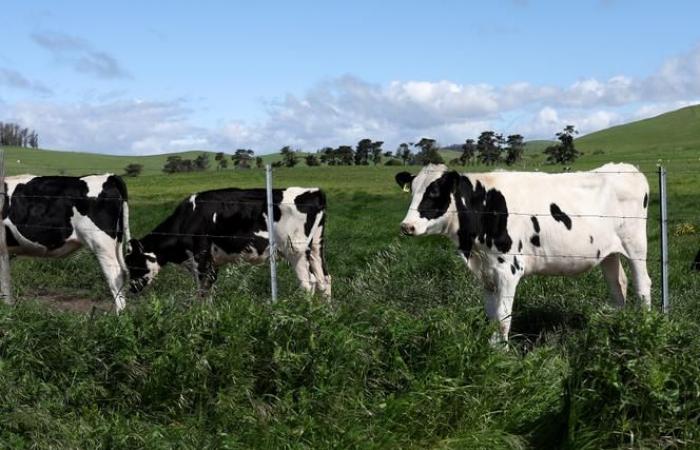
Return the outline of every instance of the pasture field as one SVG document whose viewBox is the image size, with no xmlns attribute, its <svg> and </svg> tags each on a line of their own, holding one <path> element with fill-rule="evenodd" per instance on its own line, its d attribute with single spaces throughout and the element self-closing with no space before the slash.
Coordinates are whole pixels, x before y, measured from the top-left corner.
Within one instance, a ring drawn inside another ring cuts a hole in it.
<svg viewBox="0 0 700 450">
<path fill-rule="evenodd" d="M 61 261 L 13 259 L 13 286 L 20 303 L 14 308 L 0 306 L 0 448 L 316 448 L 465 448 L 469 449 L 570 448 L 700 448 L 700 275 L 689 272 L 690 262 L 700 246 L 700 236 L 688 230 L 700 228 L 697 150 L 685 149 L 663 156 L 668 173 L 672 313 L 666 318 L 659 311 L 659 248 L 657 178 L 647 174 L 652 190 L 648 228 L 654 312 L 640 313 L 630 288 L 630 308 L 618 313 L 607 306 L 607 290 L 599 269 L 575 278 L 533 277 L 522 280 L 515 300 L 511 350 L 492 348 L 487 342 L 494 328 L 484 317 L 480 287 L 444 237 L 408 238 L 399 236 L 398 227 L 410 200 L 392 180 L 398 167 L 301 167 L 275 170 L 274 186 L 319 186 L 328 192 L 329 212 L 327 259 L 334 282 L 331 304 L 298 293 L 291 269 L 280 264 L 280 302 L 270 306 L 267 266 L 232 266 L 221 272 L 211 305 L 194 299 L 194 281 L 180 269 L 169 266 L 143 296 L 127 298 L 127 311 L 118 317 L 109 312 L 109 294 L 93 256 L 84 251 Z M 138 238 L 166 217 L 180 200 L 195 191 L 227 186 L 264 187 L 264 171 L 230 171 L 167 176 L 152 174 L 129 179 L 132 234 Z M 573 169 L 587 169 L 611 160 L 637 163 L 646 173 L 655 171 L 657 159 L 649 153 L 623 149 L 616 154 L 587 152 Z M 45 305 L 47 299 L 94 300 L 98 308 L 89 313 L 58 310 Z M 526 161 L 528 171 L 542 161 L 539 155 Z"/>
</svg>

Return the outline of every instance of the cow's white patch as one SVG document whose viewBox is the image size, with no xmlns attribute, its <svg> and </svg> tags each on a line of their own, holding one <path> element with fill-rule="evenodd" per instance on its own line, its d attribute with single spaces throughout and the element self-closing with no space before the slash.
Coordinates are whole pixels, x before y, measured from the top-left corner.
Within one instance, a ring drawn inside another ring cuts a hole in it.
<svg viewBox="0 0 700 450">
<path fill-rule="evenodd" d="M 101 175 L 92 175 L 79 178 L 86 183 L 88 187 L 88 191 L 87 195 L 90 197 L 97 197 L 103 190 L 103 186 L 107 179 L 112 174 L 105 174 Z"/>
<path fill-rule="evenodd" d="M 267 239 L 269 238 L 269 234 L 268 231 L 260 230 L 262 231 L 257 231 L 253 233 L 255 236 Z"/>
<path fill-rule="evenodd" d="M 215 212 L 212 217 L 212 222 L 215 223 L 216 223 L 217 215 L 217 213 Z"/>
<path fill-rule="evenodd" d="M 192 205 L 193 212 L 196 208 L 196 199 L 197 195 L 195 194 L 194 194 L 190 196 L 189 201 Z"/>
</svg>

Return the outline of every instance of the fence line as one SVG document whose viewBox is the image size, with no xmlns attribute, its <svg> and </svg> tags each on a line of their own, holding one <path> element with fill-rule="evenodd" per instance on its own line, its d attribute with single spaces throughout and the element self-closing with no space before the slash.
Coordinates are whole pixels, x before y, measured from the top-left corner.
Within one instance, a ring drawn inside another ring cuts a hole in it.
<svg viewBox="0 0 700 450">
<path fill-rule="evenodd" d="M 625 258 L 632 261 L 661 262 L 662 272 L 661 286 L 664 312 L 668 311 L 668 271 L 667 236 L 666 189 L 665 184 L 666 172 L 663 167 L 656 172 L 660 178 L 661 237 L 662 247 L 660 258 Z M 602 261 L 599 255 L 586 254 L 582 255 L 568 254 L 557 255 L 553 254 L 518 252 L 510 252 L 505 255 L 494 250 L 477 252 L 494 258 L 515 256 L 554 259 L 593 260 Z M 276 301 L 277 293 L 276 258 L 279 243 L 274 242 L 274 221 L 268 221 L 268 244 L 269 252 L 272 302 Z M 148 234 L 160 236 L 247 240 L 254 239 L 255 235 L 239 235 L 225 234 L 221 235 L 202 233 L 185 233 L 162 231 L 152 231 Z M 272 202 L 272 168 L 268 165 L 266 169 L 266 202 L 268 218 L 273 216 L 272 208 L 279 205 L 310 206 L 315 204 L 310 203 L 280 202 Z M 523 212 L 469 211 L 470 214 L 491 216 L 510 215 L 515 216 L 552 217 L 551 213 L 540 212 L 534 213 Z M 588 214 L 565 214 L 573 218 L 626 219 L 648 220 L 647 216 Z M 9 199 L 24 198 L 36 199 L 41 198 L 49 200 L 64 199 L 85 200 L 85 197 L 54 195 L 19 195 L 10 196 Z M 206 200 L 196 200 L 196 203 L 209 203 L 223 205 L 251 205 L 262 206 L 261 201 L 245 200 L 226 201 Z M 36 224 L 14 224 L 20 228 L 74 231 L 73 226 L 55 226 Z M 590 172 L 565 172 L 570 175 L 576 173 L 589 175 L 610 174 L 636 174 L 653 172 L 623 171 L 592 171 Z M 310 245 L 311 237 L 301 240 L 287 239 L 282 245 Z M 83 233 L 113 233 L 118 230 L 102 230 L 97 227 L 93 230 L 82 230 Z M 116 201 L 123 202 L 123 199 L 114 197 L 99 198 L 100 201 Z M 0 182 L 2 179 L 4 166 L 0 160 Z M 174 200 L 166 203 L 175 203 L 182 200 Z M 416 211 L 418 208 L 409 208 L 409 211 Z M 458 215 L 461 211 L 449 211 Z M 508 170 L 497 173 L 509 174 Z M 2 225 L 0 233 L 5 231 Z M 430 209 L 429 211 L 445 211 Z M 98 197 L 88 197 L 92 200 Z M 441 170 L 433 172 L 445 172 Z M 7 242 L 3 238 L 2 243 Z M 0 259 L 2 251 L 0 247 Z"/>
</svg>

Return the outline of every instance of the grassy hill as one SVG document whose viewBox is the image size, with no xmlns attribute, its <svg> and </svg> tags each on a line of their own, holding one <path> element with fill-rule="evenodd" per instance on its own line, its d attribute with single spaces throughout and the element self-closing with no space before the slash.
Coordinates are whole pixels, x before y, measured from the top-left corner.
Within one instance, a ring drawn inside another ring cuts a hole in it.
<svg viewBox="0 0 700 450">
<path fill-rule="evenodd" d="M 15 147 L 4 147 L 5 155 L 6 173 L 10 175 L 23 173 L 44 174 L 60 174 L 73 175 L 106 172 L 111 172 L 121 174 L 128 164 L 134 163 L 143 164 L 143 174 L 155 174 L 160 173 L 167 158 L 171 156 L 179 156 L 185 159 L 193 159 L 202 153 L 208 153 L 210 161 L 210 170 L 216 170 L 215 152 L 194 150 L 185 152 L 145 156 L 131 156 L 109 155 L 81 152 L 58 151 L 39 149 L 31 149 Z M 271 162 L 280 159 L 279 153 L 270 155 L 262 155 L 265 162 Z M 230 160 L 228 166 L 232 168 Z M 229 159 L 231 154 L 226 154 Z"/>
<path fill-rule="evenodd" d="M 578 148 L 587 153 L 601 150 L 608 154 L 623 157 L 627 155 L 642 155 L 657 158 L 673 158 L 698 157 L 700 148 L 700 104 L 670 112 L 654 117 L 606 129 L 580 137 L 575 141 Z"/>
</svg>

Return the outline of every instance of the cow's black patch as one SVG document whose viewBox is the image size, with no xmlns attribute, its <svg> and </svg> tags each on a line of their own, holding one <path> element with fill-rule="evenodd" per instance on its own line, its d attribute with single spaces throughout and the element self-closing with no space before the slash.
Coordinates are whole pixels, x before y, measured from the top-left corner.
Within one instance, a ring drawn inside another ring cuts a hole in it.
<svg viewBox="0 0 700 450">
<path fill-rule="evenodd" d="M 301 194 L 295 198 L 294 203 L 299 211 L 307 215 L 306 221 L 304 227 L 305 234 L 307 237 L 311 235 L 311 231 L 315 222 L 317 214 L 325 210 L 326 206 L 326 198 L 323 191 L 317 190 L 319 191 L 308 191 Z"/>
<path fill-rule="evenodd" d="M 512 263 L 510 267 L 511 269 L 511 271 L 513 275 L 516 273 L 516 269 L 514 265 Z"/>
<path fill-rule="evenodd" d="M 648 202 L 648 193 L 645 193 L 643 200 L 643 207 L 646 208 L 647 208 Z"/>
<path fill-rule="evenodd" d="M 572 226 L 572 222 L 570 217 L 565 213 L 553 202 L 550 206 L 550 210 L 551 214 L 556 221 L 561 222 L 565 225 L 567 229 L 571 230 Z"/>
<path fill-rule="evenodd" d="M 519 262 L 516 256 L 514 256 L 513 261 L 513 263 L 516 269 L 520 270 L 521 268 L 519 264 Z"/>
<path fill-rule="evenodd" d="M 502 253 L 506 253 L 511 249 L 513 242 L 507 231 L 508 212 L 507 203 L 502 193 L 494 189 L 486 190 L 478 180 L 474 186 L 467 176 L 461 176 L 456 172 L 448 172 L 442 176 L 442 189 L 451 189 L 457 208 L 459 224 L 458 236 L 460 249 L 466 257 L 470 256 L 471 250 L 476 239 L 490 248 L 494 247 Z M 446 200 L 440 200 L 449 202 L 449 195 Z"/>
<path fill-rule="evenodd" d="M 535 232 L 538 233 L 540 232 L 540 226 L 538 220 L 536 216 L 532 216 L 531 219 L 533 226 Z"/>
<path fill-rule="evenodd" d="M 536 247 L 540 247 L 540 239 L 539 235 L 533 235 L 530 240 L 531 244 Z"/>
<path fill-rule="evenodd" d="M 700 271 L 700 252 L 699 250 L 691 267 L 691 268 L 697 271 Z"/>
<path fill-rule="evenodd" d="M 77 177 L 52 176 L 30 178 L 29 182 L 17 184 L 11 196 L 9 208 L 6 195 L 3 211 L 3 218 L 9 217 L 19 233 L 26 239 L 52 250 L 62 247 L 73 232 L 71 221 L 75 209 L 82 215 L 89 217 L 97 227 L 111 237 L 122 241 L 123 223 L 122 206 L 127 200 L 126 186 L 121 178 L 116 176 L 107 177 L 97 197 L 88 197 L 89 187 L 85 181 Z M 8 244 L 17 243 L 8 239 Z"/>
<path fill-rule="evenodd" d="M 596 256 L 597 259 L 599 259 L 601 254 L 601 252 L 602 251 L 598 250 Z"/>
<path fill-rule="evenodd" d="M 518 251 L 520 253 L 522 252 L 523 244 L 522 245 L 522 240 L 519 240 Z"/>
<path fill-rule="evenodd" d="M 505 261 L 505 259 L 499 256 L 500 257 L 497 257 L 498 262 L 500 263 L 504 263 Z"/>
<path fill-rule="evenodd" d="M 590 244 L 593 244 L 594 243 L 594 239 L 592 235 L 589 235 L 589 240 Z"/>
</svg>

